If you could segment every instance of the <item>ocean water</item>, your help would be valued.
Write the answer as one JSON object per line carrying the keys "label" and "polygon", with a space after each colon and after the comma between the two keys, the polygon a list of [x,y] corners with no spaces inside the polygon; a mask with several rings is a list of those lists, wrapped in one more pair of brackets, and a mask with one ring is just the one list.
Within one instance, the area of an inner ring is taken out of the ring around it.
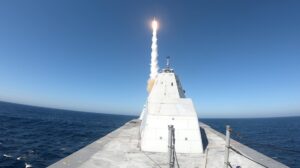
{"label": "ocean water", "polygon": [[[70,111],[27,106],[0,102],[0,168],[24,168],[26,164],[30,165],[34,168],[43,168],[65,157],[119,127],[136,116],[113,115]],[[300,168],[300,117],[289,117],[287,118],[249,119],[201,119],[201,121],[206,123],[221,132],[225,132],[225,125],[230,124],[233,129],[233,138],[253,148],[258,151],[275,159],[293,168]]]}
{"label": "ocean water", "polygon": [[35,107],[0,102],[0,168],[24,168],[25,164],[29,164],[34,168],[43,168],[65,157],[101,137],[121,126],[128,121],[136,117],[131,116],[113,115],[69,111]]}
{"label": "ocean water", "polygon": [[264,118],[242,119],[201,119],[201,121],[207,124],[216,130],[224,134],[225,134],[225,126],[230,125],[232,129],[232,138],[260,152],[292,168],[300,168],[300,117],[280,117],[278,118]]}

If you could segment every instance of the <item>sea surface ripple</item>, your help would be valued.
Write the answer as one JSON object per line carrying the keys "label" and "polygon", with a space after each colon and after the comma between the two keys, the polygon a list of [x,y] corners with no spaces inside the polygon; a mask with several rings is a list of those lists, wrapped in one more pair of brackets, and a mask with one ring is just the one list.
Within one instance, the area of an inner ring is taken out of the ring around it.
{"label": "sea surface ripple", "polygon": [[0,168],[23,168],[27,167],[40,168],[46,167],[55,162],[63,158],[85,146],[114,130],[135,117],[131,116],[115,115],[92,113],[80,112],[43,108],[0,102]]}

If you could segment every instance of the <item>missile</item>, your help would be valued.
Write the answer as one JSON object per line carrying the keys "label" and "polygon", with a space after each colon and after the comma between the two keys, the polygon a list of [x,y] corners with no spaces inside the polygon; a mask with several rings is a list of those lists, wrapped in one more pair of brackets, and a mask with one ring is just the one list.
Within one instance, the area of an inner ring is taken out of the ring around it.
{"label": "missile", "polygon": [[157,30],[158,27],[158,23],[155,18],[154,18],[152,22],[152,28],[153,30]]}

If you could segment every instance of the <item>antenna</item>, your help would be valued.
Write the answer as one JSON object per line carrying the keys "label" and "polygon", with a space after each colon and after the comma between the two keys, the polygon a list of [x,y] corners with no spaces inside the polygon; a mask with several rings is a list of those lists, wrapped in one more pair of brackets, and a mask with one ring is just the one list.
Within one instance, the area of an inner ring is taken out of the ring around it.
{"label": "antenna", "polygon": [[166,64],[166,68],[169,69],[170,67],[170,56],[168,56],[166,57],[167,61]]}
{"label": "antenna", "polygon": [[166,59],[166,69],[165,67],[162,71],[167,73],[171,73],[174,72],[173,69],[170,68],[170,56],[167,56]]}

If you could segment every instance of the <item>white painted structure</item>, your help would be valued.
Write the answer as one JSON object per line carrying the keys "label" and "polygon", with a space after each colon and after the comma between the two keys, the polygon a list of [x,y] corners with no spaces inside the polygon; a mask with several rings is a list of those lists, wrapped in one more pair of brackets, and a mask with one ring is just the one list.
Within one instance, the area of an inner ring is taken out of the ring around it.
{"label": "white painted structure", "polygon": [[201,136],[199,128],[198,119],[192,100],[189,98],[185,98],[185,92],[181,85],[178,77],[173,70],[167,67],[167,68],[157,75],[156,79],[147,101],[140,118],[142,121],[140,129],[141,142],[140,143],[142,151],[157,152],[167,152],[168,148],[168,125],[173,125],[175,129],[175,149],[177,153],[203,153],[203,148]]}

